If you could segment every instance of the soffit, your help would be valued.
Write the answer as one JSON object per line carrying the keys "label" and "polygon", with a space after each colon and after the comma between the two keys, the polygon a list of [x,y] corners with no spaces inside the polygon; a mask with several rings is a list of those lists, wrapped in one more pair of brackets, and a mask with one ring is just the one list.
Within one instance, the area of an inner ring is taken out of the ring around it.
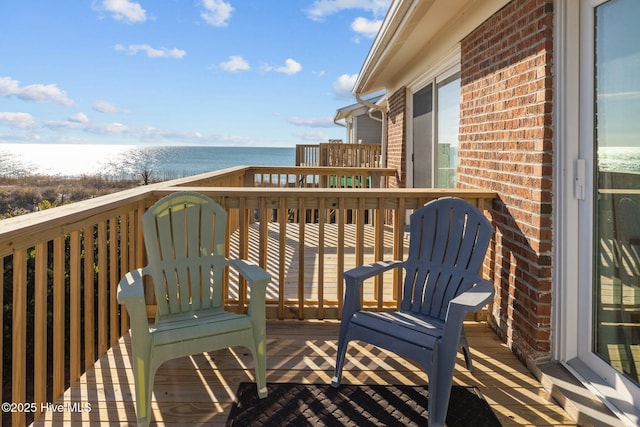
{"label": "soffit", "polygon": [[355,93],[364,94],[386,89],[390,83],[398,81],[402,75],[431,50],[438,49],[450,50],[453,46],[440,46],[436,44],[444,39],[449,43],[454,40],[453,44],[457,43],[470,32],[506,4],[510,0],[395,0],[390,7],[390,9],[362,67],[354,88]]}

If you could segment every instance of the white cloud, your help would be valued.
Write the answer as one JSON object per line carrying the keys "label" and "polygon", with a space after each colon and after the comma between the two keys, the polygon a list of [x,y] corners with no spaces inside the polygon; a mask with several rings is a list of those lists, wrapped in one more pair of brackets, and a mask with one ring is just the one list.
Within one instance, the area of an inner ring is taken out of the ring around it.
{"label": "white cloud", "polygon": [[263,71],[268,72],[274,71],[280,73],[291,75],[298,73],[302,70],[302,65],[294,59],[289,58],[285,60],[285,65],[278,67],[267,64],[264,64],[261,68]]}
{"label": "white cloud", "polygon": [[49,121],[45,123],[45,126],[51,129],[62,129],[79,130],[91,133],[105,135],[122,135],[130,132],[130,128],[127,126],[120,123],[98,123],[94,124],[68,120],[66,121]]}
{"label": "white cloud", "polygon": [[340,99],[349,99],[353,98],[352,91],[358,76],[357,74],[348,75],[350,74],[343,74],[336,79],[333,84],[333,90],[335,95]]}
{"label": "white cloud", "polygon": [[369,20],[363,17],[358,17],[353,21],[351,25],[351,29],[355,32],[368,38],[374,38],[382,24],[382,20]]}
{"label": "white cloud", "polygon": [[202,5],[204,9],[201,13],[201,16],[206,23],[213,26],[220,27],[227,26],[233,10],[233,7],[227,2],[223,0],[202,0]]}
{"label": "white cloud", "polygon": [[92,107],[94,110],[103,113],[113,113],[126,112],[128,111],[122,109],[115,105],[107,101],[101,100],[99,100],[94,103]]}
{"label": "white cloud", "polygon": [[40,141],[42,139],[40,135],[36,133],[32,132],[25,131],[17,132],[14,128],[8,132],[0,132],[0,142],[5,143],[32,143]]}
{"label": "white cloud", "polygon": [[87,115],[81,112],[75,114],[70,116],[68,119],[69,121],[79,123],[88,123],[89,121]]}
{"label": "white cloud", "polygon": [[308,18],[317,21],[321,21],[327,16],[349,9],[361,9],[372,13],[377,17],[382,17],[386,12],[392,0],[315,0],[310,8],[306,10]]}
{"label": "white cloud", "polygon": [[27,101],[31,101],[39,103],[47,103],[51,102],[60,104],[64,106],[70,106],[74,105],[74,101],[69,98],[65,92],[61,90],[54,84],[34,84],[21,87],[18,81],[7,77],[0,77],[0,96],[14,96]]}
{"label": "white cloud", "polygon": [[326,128],[330,128],[335,126],[333,120],[329,117],[309,118],[305,118],[294,116],[287,118],[288,122],[297,126],[317,127]]}
{"label": "white cloud", "polygon": [[126,47],[120,44],[114,46],[114,50],[125,52],[131,55],[135,55],[139,52],[144,52],[150,58],[167,58],[180,59],[186,55],[186,51],[180,49],[174,48],[171,49],[163,47],[159,48],[154,48],[147,44],[130,45]]}
{"label": "white cloud", "polygon": [[177,141],[184,142],[197,143],[201,141],[205,138],[204,135],[199,132],[193,131],[183,131],[168,129],[158,128],[151,126],[146,126],[144,127],[131,129],[130,133],[145,142],[167,142],[172,140]]}
{"label": "white cloud", "polygon": [[12,128],[16,128],[25,129],[37,127],[35,121],[32,115],[28,113],[16,112],[0,112],[0,124],[5,124]]}
{"label": "white cloud", "polygon": [[290,75],[296,74],[302,70],[302,68],[301,64],[293,59],[289,58],[285,60],[285,65],[281,67],[277,67],[274,71]]}
{"label": "white cloud", "polygon": [[317,130],[317,131],[304,132],[300,132],[294,133],[294,136],[299,139],[308,142],[317,143],[322,142],[326,142],[329,140],[329,136],[325,132]]}
{"label": "white cloud", "polygon": [[8,96],[13,95],[19,92],[19,82],[8,77],[0,77],[0,96]]}
{"label": "white cloud", "polygon": [[248,62],[240,56],[234,55],[229,57],[229,60],[224,62],[219,63],[219,67],[224,70],[230,72],[245,71],[250,70],[250,66]]}
{"label": "white cloud", "polygon": [[147,20],[146,12],[139,3],[126,0],[103,0],[100,5],[94,7],[95,9],[111,13],[113,18],[119,21],[123,21],[127,23],[132,23],[143,22]]}

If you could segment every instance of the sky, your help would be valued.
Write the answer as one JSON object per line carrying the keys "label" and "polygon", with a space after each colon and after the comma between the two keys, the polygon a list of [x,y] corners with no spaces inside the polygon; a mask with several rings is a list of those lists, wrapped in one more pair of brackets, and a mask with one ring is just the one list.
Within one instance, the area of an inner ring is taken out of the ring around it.
{"label": "sky", "polygon": [[1,0],[0,8],[0,143],[253,146],[291,146],[345,138],[345,129],[332,123],[336,110],[356,102],[351,90],[391,0]]}

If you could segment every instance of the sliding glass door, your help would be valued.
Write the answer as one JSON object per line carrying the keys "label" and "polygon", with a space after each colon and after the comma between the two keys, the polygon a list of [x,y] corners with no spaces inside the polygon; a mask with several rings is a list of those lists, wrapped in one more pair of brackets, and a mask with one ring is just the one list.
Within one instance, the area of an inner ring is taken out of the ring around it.
{"label": "sliding glass door", "polygon": [[577,216],[565,217],[563,223],[567,230],[573,230],[573,224],[578,224],[574,236],[562,244],[575,248],[577,254],[575,270],[561,286],[570,294],[575,285],[577,300],[565,302],[566,325],[561,325],[566,334],[559,346],[566,344],[567,363],[585,378],[604,399],[633,425],[640,421],[640,298],[640,42],[640,26],[636,20],[640,15],[640,0],[583,0],[579,2],[580,96],[575,108],[579,109],[579,151],[574,173]]}
{"label": "sliding glass door", "polygon": [[594,7],[594,155],[595,215],[593,301],[593,336],[592,351],[610,366],[636,384],[640,384],[640,44],[640,27],[637,20],[640,15],[640,3],[636,0],[612,0]]}

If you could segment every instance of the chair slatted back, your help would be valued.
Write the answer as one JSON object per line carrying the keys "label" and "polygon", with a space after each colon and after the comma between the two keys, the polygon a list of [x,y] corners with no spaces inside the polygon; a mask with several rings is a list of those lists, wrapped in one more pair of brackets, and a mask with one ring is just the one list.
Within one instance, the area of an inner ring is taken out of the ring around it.
{"label": "chair slatted back", "polygon": [[153,279],[157,303],[157,316],[208,309],[222,308],[222,286],[223,272],[226,262],[224,255],[225,242],[227,231],[227,214],[224,209],[208,197],[192,192],[180,192],[171,195],[160,200],[144,213],[142,218],[144,239],[148,258],[148,269]]}
{"label": "chair slatted back", "polygon": [[492,226],[485,216],[475,207],[462,199],[446,197],[428,203],[414,212],[410,220],[410,242],[408,258],[405,264],[406,269],[401,310],[413,312],[440,319],[444,321],[450,300],[471,287],[479,274],[492,233]]}

